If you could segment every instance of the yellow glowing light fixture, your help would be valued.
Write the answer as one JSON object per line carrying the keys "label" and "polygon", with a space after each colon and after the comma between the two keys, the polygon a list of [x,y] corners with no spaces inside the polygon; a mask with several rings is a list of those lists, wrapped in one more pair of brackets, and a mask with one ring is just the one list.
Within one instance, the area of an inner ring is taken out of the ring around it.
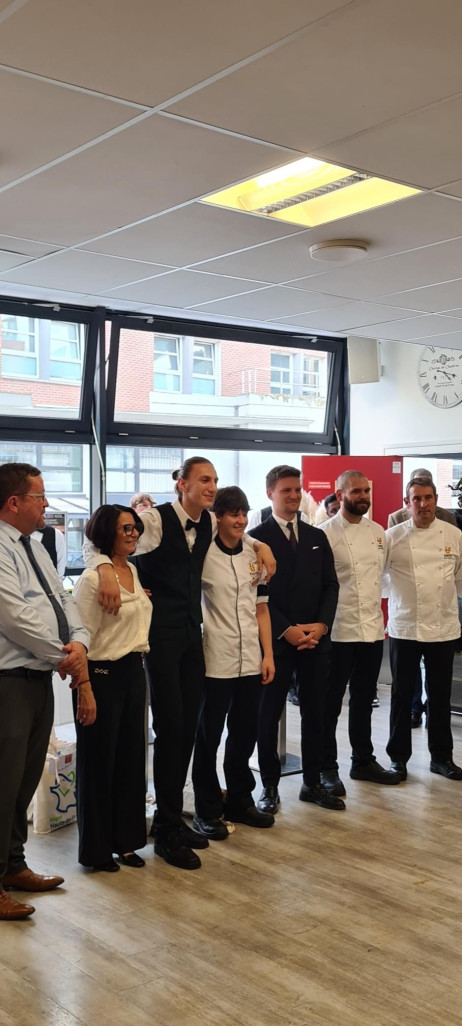
{"label": "yellow glowing light fixture", "polygon": [[308,157],[293,162],[205,198],[204,202],[309,227],[320,225],[414,195],[422,191]]}

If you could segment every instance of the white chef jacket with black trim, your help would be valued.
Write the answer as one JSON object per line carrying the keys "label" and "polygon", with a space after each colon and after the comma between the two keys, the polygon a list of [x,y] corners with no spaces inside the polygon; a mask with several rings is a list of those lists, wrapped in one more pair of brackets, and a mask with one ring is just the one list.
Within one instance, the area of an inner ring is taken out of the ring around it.
{"label": "white chef jacket with black trim", "polygon": [[235,549],[228,549],[217,535],[210,546],[204,564],[202,578],[203,640],[207,677],[228,678],[260,674],[262,657],[259,641],[256,606],[260,602],[268,602],[268,587],[262,583],[254,584],[260,579],[256,555],[251,540],[246,535]]}
{"label": "white chef jacket with black trim", "polygon": [[393,638],[423,642],[440,642],[458,639],[460,635],[457,594],[462,595],[462,532],[451,524],[435,519],[428,528],[416,528],[411,519],[393,527],[386,532],[388,550],[384,594],[389,597],[389,611],[388,634]]}
{"label": "white chef jacket with black trim", "polygon": [[381,606],[382,580],[386,554],[386,534],[381,525],[364,517],[357,524],[349,522],[339,511],[335,516],[320,524],[319,528],[325,532],[333,552],[336,571],[340,586],[337,610],[331,633],[332,640],[336,642],[374,642],[384,638],[384,624]]}

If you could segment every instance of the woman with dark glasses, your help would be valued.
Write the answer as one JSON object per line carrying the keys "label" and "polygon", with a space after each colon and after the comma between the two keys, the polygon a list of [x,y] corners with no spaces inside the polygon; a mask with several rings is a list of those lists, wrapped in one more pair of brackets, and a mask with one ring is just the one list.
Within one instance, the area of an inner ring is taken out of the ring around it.
{"label": "woman with dark glasses", "polygon": [[88,658],[89,673],[97,705],[97,719],[89,728],[77,722],[77,805],[79,832],[79,861],[82,865],[113,873],[123,865],[141,868],[145,863],[135,850],[146,845],[145,804],[146,785],[145,770],[144,718],[146,684],[141,654],[149,650],[148,638],[152,609],[150,601],[141,587],[135,567],[128,562],[144,529],[142,521],[134,510],[124,506],[106,504],[94,512],[86,525],[86,535],[112,562],[120,588],[121,608],[117,618],[107,615],[98,603],[99,578],[96,570],[85,570],[73,592],[83,622],[91,634]]}

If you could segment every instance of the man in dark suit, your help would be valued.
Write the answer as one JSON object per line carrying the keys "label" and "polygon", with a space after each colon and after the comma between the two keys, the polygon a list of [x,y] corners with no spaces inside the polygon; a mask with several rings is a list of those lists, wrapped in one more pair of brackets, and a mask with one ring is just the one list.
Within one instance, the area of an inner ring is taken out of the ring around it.
{"label": "man in dark suit", "polygon": [[323,532],[301,521],[298,510],[301,498],[300,471],[286,464],[272,469],[266,477],[267,494],[272,503],[273,513],[251,532],[254,537],[269,544],[277,561],[277,572],[269,585],[269,606],[271,618],[276,675],[273,682],[265,687],[261,700],[258,736],[259,763],[263,789],[258,805],[261,811],[276,813],[279,802],[278,785],[281,771],[277,748],[278,725],[294,673],[298,676],[301,720],[301,743],[303,778],[299,799],[330,809],[345,809],[345,803],[320,785],[320,776],[323,754],[323,711],[330,645],[330,631],[335,615],[339,588],[331,549]]}

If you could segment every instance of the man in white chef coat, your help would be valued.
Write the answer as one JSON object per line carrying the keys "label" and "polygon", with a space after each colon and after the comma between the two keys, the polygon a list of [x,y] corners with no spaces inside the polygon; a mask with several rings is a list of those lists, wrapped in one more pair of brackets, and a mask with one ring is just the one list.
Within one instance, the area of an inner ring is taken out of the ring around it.
{"label": "man in white chef coat", "polygon": [[394,769],[406,780],[407,773],[406,765],[412,753],[411,707],[414,682],[422,655],[426,670],[428,743],[431,757],[430,770],[450,779],[462,780],[462,769],[455,765],[452,756],[453,746],[450,701],[455,643],[460,637],[457,594],[462,594],[462,533],[449,523],[436,519],[437,494],[434,483],[424,478],[413,478],[406,487],[406,501],[411,518],[387,531],[386,587],[389,594],[389,616],[390,656],[393,680],[390,719],[390,737],[387,748]]}
{"label": "man in white chef coat", "polygon": [[338,774],[336,729],[348,681],[350,688],[349,713],[349,734],[352,751],[351,778],[388,785],[401,783],[401,776],[382,767],[374,756],[371,735],[372,704],[375,694],[383,653],[384,624],[381,605],[382,577],[386,553],[385,533],[381,525],[365,517],[371,505],[369,480],[360,470],[347,470],[339,477],[336,495],[340,503],[339,512],[319,526],[327,536],[334,556],[335,568],[340,586],[337,610],[331,632],[332,647],[324,716],[324,757],[321,778],[322,785],[334,795],[345,796],[345,788]]}

